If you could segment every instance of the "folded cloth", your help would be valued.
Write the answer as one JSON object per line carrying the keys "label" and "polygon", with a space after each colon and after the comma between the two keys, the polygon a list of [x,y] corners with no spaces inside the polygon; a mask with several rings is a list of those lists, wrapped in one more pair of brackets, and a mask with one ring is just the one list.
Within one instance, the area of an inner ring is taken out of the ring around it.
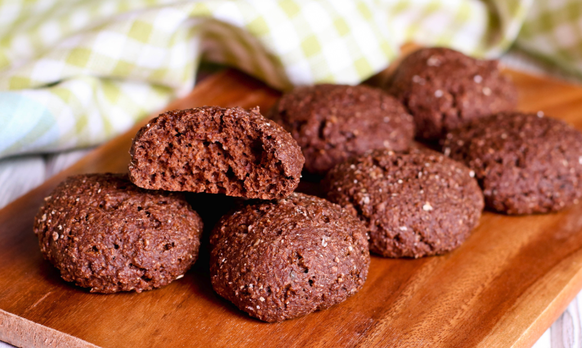
{"label": "folded cloth", "polygon": [[52,152],[98,144],[127,129],[138,119],[161,108],[172,99],[186,94],[193,86],[197,65],[203,59],[234,66],[281,90],[297,85],[325,82],[355,84],[385,68],[395,57],[401,44],[410,40],[421,44],[447,46],[481,57],[497,57],[515,42],[527,49],[576,72],[582,71],[581,43],[582,5],[579,0],[565,0],[535,3],[531,0],[408,0],[212,0],[190,1],[148,0],[84,0],[22,0],[0,2],[0,157],[37,152]]}

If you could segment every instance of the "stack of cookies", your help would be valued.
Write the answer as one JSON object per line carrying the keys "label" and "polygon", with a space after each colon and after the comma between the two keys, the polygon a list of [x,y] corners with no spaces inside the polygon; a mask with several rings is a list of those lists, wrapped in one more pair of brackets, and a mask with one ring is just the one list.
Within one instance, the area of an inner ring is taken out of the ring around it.
{"label": "stack of cookies", "polygon": [[[158,116],[137,133],[132,146],[129,174],[96,174],[71,177],[57,187],[38,212],[34,227],[44,256],[60,270],[63,278],[94,292],[141,291],[159,287],[181,277],[198,258],[204,221],[214,226],[210,235],[210,273],[213,290],[253,317],[270,323],[294,318],[338,304],[361,289],[367,277],[371,252],[386,258],[415,258],[443,254],[459,247],[477,225],[484,207],[507,214],[550,213],[577,203],[582,195],[582,134],[566,124],[541,114],[516,113],[516,91],[510,80],[501,73],[497,62],[472,59],[458,52],[442,48],[422,49],[405,58],[384,90],[365,86],[323,85],[300,87],[283,95],[265,118],[255,109],[204,107],[168,112]],[[238,197],[236,207],[211,224],[199,207],[208,203],[197,196],[193,205],[190,192]],[[296,192],[303,172],[311,180],[321,181],[322,197]]]}
{"label": "stack of cookies", "polygon": [[189,204],[184,192],[200,192],[244,198],[235,209],[223,216],[214,228],[210,238],[211,249],[210,266],[213,288],[220,294],[254,317],[271,322],[293,318],[326,308],[343,301],[360,290],[366,279],[370,261],[368,242],[364,225],[337,205],[324,199],[295,192],[300,180],[304,157],[296,141],[278,124],[261,116],[257,109],[201,107],[165,113],[154,119],[137,133],[131,149],[132,160],[129,166],[129,174],[97,174],[74,176],[61,183],[45,201],[36,218],[34,230],[39,239],[43,255],[59,269],[63,278],[94,292],[109,293],[134,290],[138,292],[159,287],[181,277],[197,259],[202,231],[202,220]]}

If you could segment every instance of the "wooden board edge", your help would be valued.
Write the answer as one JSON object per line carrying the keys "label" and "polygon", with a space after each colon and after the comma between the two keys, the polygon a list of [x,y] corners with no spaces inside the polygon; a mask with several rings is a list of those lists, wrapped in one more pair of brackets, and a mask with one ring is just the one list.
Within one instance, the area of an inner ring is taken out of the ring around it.
{"label": "wooden board edge", "polygon": [[549,329],[556,320],[565,312],[569,305],[580,292],[582,285],[582,268],[572,277],[570,282],[555,296],[552,302],[547,305],[545,309],[532,324],[532,325],[525,330],[512,346],[516,348],[528,348],[533,346],[538,341],[545,331]]}
{"label": "wooden board edge", "polygon": [[0,340],[18,347],[53,348],[57,347],[62,348],[76,347],[85,348],[100,348],[100,347],[88,342],[73,336],[42,325],[18,316],[0,309]]}

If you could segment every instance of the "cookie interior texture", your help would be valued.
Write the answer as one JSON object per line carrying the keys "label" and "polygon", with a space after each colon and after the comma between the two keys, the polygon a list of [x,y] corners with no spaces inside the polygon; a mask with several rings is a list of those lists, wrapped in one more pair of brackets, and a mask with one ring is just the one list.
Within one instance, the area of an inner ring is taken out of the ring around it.
{"label": "cookie interior texture", "polygon": [[372,149],[388,148],[399,151],[408,149],[414,136],[414,124],[412,118],[398,100],[379,89],[361,85],[355,86],[324,84],[320,85],[299,87],[283,95],[269,113],[269,117],[281,124],[297,141],[306,157],[305,170],[315,174],[324,174],[336,164],[352,156],[360,154]]}
{"label": "cookie interior texture", "polygon": [[533,114],[514,112],[499,114],[477,120],[448,134],[443,141],[443,152],[452,158],[462,162],[472,169],[483,191],[487,207],[496,211],[511,214],[522,214],[545,213],[559,210],[578,202],[582,194],[582,133],[562,121],[545,116],[541,113]]}
{"label": "cookie interior texture", "polygon": [[216,193],[248,198],[273,199],[284,197],[294,190],[299,182],[304,159],[299,147],[293,138],[278,125],[260,115],[257,108],[249,111],[241,108],[200,107],[192,109],[172,111],[163,114],[153,120],[139,131],[134,140],[131,150],[132,160],[129,166],[130,178],[136,185],[148,189]]}
{"label": "cookie interior texture", "polygon": [[448,131],[461,126],[474,119],[503,111],[507,111],[515,109],[517,102],[517,90],[509,78],[501,73],[498,62],[491,60],[478,60],[453,50],[445,48],[424,48],[412,53],[404,59],[395,72],[387,88],[388,92],[397,97],[414,117],[416,128],[416,136],[421,139],[431,140],[440,139]]}
{"label": "cookie interior texture", "polygon": [[222,218],[211,235],[211,278],[213,287],[218,294],[232,302],[241,310],[258,319],[269,322],[274,322],[299,317],[341,302],[358,291],[366,280],[370,259],[365,229],[361,222],[349,215],[338,206],[320,198],[298,193],[294,193],[287,198],[277,201],[261,201],[249,202]]}
{"label": "cookie interior texture", "polygon": [[41,252],[61,273],[63,279],[82,287],[90,288],[91,292],[109,293],[134,290],[138,292],[160,287],[183,275],[197,259],[202,229],[202,221],[196,212],[192,210],[182,194],[143,190],[132,184],[125,174],[90,174],[70,177],[60,184],[45,201],[35,219],[34,231],[39,240]]}
{"label": "cookie interior texture", "polygon": [[368,230],[371,251],[386,257],[420,257],[440,254],[455,249],[467,238],[471,231],[478,223],[484,203],[480,189],[468,168],[434,151],[413,149],[408,152],[398,153],[386,150],[377,150],[342,163],[333,168],[326,177],[324,184],[328,192],[327,196],[330,201],[337,203],[364,222]]}

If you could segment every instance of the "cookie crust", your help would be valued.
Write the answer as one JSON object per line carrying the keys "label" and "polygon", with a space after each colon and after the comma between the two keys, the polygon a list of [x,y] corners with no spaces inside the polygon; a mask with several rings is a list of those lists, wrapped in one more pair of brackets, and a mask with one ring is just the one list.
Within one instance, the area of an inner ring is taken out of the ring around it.
{"label": "cookie crust", "polygon": [[466,126],[449,133],[443,141],[442,148],[444,153],[454,159],[463,162],[475,172],[475,176],[482,187],[487,207],[496,211],[513,215],[555,212],[578,202],[582,194],[582,133],[562,121],[544,116],[543,113],[533,114],[514,112],[497,114],[489,117],[477,120]]}
{"label": "cookie crust", "polygon": [[182,194],[143,190],[132,184],[125,174],[89,174],[69,177],[48,196],[35,218],[34,231],[38,238],[41,252],[45,258],[60,270],[62,278],[79,286],[89,288],[91,292],[108,293],[133,290],[139,292],[161,287],[182,276],[197,259],[202,229],[202,221],[196,212],[191,209]]}
{"label": "cookie crust", "polygon": [[367,228],[370,239],[370,251],[386,257],[410,257],[415,258],[442,254],[458,247],[469,235],[471,231],[478,223],[483,207],[483,199],[480,189],[468,168],[436,152],[428,150],[413,149],[403,153],[384,150],[377,150],[362,156],[357,157],[338,165],[329,172],[324,182],[329,200],[338,204],[363,221]]}
{"label": "cookie crust", "polygon": [[249,202],[222,218],[211,235],[211,279],[214,290],[221,296],[232,302],[241,310],[258,319],[269,322],[275,322],[299,317],[344,301],[361,289],[366,279],[370,260],[365,230],[361,222],[349,215],[338,206],[320,198],[299,193],[293,193],[287,198],[277,201],[263,201]]}
{"label": "cookie crust", "polygon": [[414,135],[414,126],[412,118],[398,101],[381,90],[363,85],[355,86],[323,84],[313,86],[299,87],[284,95],[270,111],[269,116],[291,133],[301,147],[306,159],[305,168],[309,173],[324,174],[336,164],[352,156],[361,154],[372,149],[386,148],[400,151],[408,149]]}
{"label": "cookie crust", "polygon": [[507,111],[515,109],[517,102],[517,90],[509,78],[501,73],[498,62],[494,60],[478,60],[453,50],[445,48],[425,48],[417,51],[405,58],[395,72],[388,86],[387,91],[403,103],[407,109],[414,117],[417,138],[428,140],[434,140],[442,138],[446,132],[463,125],[474,119],[503,111]]}

